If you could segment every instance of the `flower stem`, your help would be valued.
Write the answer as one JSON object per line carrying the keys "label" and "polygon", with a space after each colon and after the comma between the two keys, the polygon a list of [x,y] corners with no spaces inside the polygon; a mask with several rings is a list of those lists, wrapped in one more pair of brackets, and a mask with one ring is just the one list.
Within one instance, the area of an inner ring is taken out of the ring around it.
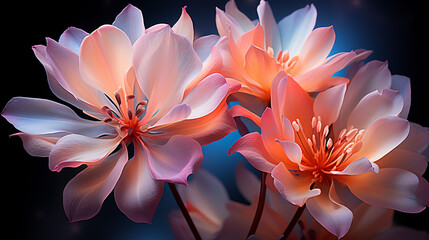
{"label": "flower stem", "polygon": [[175,185],[172,183],[168,183],[169,186],[178,205],[184,217],[194,236],[196,240],[200,240],[202,239],[195,225],[180,196]]}
{"label": "flower stem", "polygon": [[247,237],[247,238],[250,236],[255,234],[260,221],[262,216],[263,210],[265,204],[266,192],[266,187],[265,182],[267,173],[265,172],[261,172],[261,182],[259,198],[256,212],[250,229],[249,230]]}
{"label": "flower stem", "polygon": [[304,205],[298,208],[293,217],[291,221],[285,230],[283,234],[279,240],[285,240],[289,236],[293,229],[296,224],[301,216],[305,209],[306,205],[304,203]]}

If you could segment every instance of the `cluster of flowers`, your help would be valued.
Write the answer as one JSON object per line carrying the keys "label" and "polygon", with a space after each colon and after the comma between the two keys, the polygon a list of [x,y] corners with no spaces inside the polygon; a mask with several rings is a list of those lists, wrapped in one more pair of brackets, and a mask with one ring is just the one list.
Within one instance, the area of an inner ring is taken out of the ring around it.
{"label": "cluster of flowers", "polygon": [[[297,10],[277,23],[267,2],[262,0],[257,8],[258,20],[253,22],[239,10],[232,0],[225,5],[225,11],[216,8],[216,24],[219,35],[211,35],[194,39],[193,22],[184,7],[181,16],[173,26],[158,24],[146,29],[141,11],[129,4],[116,18],[112,25],[103,25],[90,34],[78,28],[69,27],[57,41],[47,37],[47,45],[35,45],[33,51],[46,70],[49,86],[57,97],[82,110],[88,117],[83,119],[67,106],[45,99],[17,97],[9,100],[1,115],[17,128],[25,149],[32,156],[49,157],[49,167],[53,172],[68,167],[88,166],[66,185],[63,195],[65,213],[71,222],[88,219],[98,213],[106,197],[113,191],[117,207],[132,221],[150,223],[163,192],[164,182],[177,185],[187,209],[203,239],[245,239],[257,208],[262,208],[259,226],[251,238],[274,239],[281,236],[297,209],[306,209],[290,236],[297,239],[353,238],[357,234],[364,239],[376,236],[380,230],[392,225],[393,210],[411,213],[421,212],[429,203],[429,184],[422,176],[427,166],[427,159],[423,154],[429,144],[429,129],[406,120],[410,107],[410,79],[404,76],[391,75],[386,62],[374,61],[362,63],[372,52],[362,49],[330,55],[335,39],[333,27],[314,28],[317,12],[313,5]],[[203,170],[197,171],[203,159],[201,146],[218,140],[238,129],[243,136],[230,147],[229,154],[240,152],[253,167],[262,172],[262,183],[240,164],[237,170],[237,183],[241,193],[252,204],[248,206],[230,200],[224,187],[214,176]],[[170,222],[177,238],[192,239],[192,233],[180,212],[172,212]],[[398,227],[382,234],[387,238],[409,230]],[[245,123],[249,118],[261,131],[249,133]],[[258,196],[267,185],[266,203]],[[333,75],[347,67],[344,77]],[[188,186],[187,176],[196,173],[193,180]],[[240,103],[229,109],[228,103],[233,101]]]}

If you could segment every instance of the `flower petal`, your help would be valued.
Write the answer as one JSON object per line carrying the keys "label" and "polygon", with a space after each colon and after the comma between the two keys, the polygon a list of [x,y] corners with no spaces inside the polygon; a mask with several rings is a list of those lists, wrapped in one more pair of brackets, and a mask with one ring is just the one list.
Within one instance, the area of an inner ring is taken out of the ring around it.
{"label": "flower petal", "polygon": [[315,25],[317,14],[316,9],[313,4],[307,5],[303,8],[299,9],[295,11],[291,14],[282,19],[278,24],[281,40],[282,49],[288,51],[290,56],[292,57],[298,54],[301,50],[302,46],[312,31]]}
{"label": "flower petal", "polygon": [[263,0],[261,0],[257,8],[257,11],[259,19],[259,23],[262,27],[264,31],[265,39],[265,50],[269,47],[271,47],[274,51],[275,56],[281,49],[281,42],[279,30],[271,9],[267,1]]}
{"label": "flower petal", "polygon": [[202,65],[201,61],[193,49],[192,44],[184,37],[173,33],[169,26],[165,26],[156,31],[148,32],[140,38],[134,45],[133,66],[135,70],[138,82],[144,94],[149,100],[145,117],[150,119],[156,113],[157,118],[164,116],[172,107],[180,103],[187,85],[197,76],[201,69]]}
{"label": "flower petal", "polygon": [[300,206],[303,206],[307,201],[313,197],[320,195],[321,190],[317,188],[310,190],[310,185],[312,184],[311,177],[307,177],[303,175],[296,176],[299,174],[294,175],[291,171],[286,168],[283,162],[281,162],[272,170],[271,175],[274,179],[274,185],[281,195],[287,200],[293,204]]}
{"label": "flower petal", "polygon": [[20,132],[22,133],[17,133],[10,136],[18,136],[22,139],[24,149],[32,156],[41,157],[48,157],[51,151],[55,144],[59,139],[61,137],[57,137],[48,135],[32,135],[24,133]]}
{"label": "flower petal", "polygon": [[320,65],[326,58],[329,54],[332,48],[335,41],[335,33],[332,26],[330,27],[323,27],[313,30],[302,46],[301,50],[298,55],[299,56],[299,60],[295,66],[292,71],[292,75],[296,76],[306,72],[316,66]]}
{"label": "flower petal", "polygon": [[135,222],[151,223],[157,206],[161,198],[163,192],[164,182],[155,180],[152,177],[149,170],[147,162],[148,161],[147,154],[138,144],[134,144],[134,157],[127,162],[119,179],[116,185],[114,192],[115,201],[119,209],[130,219]]}
{"label": "flower petal", "polygon": [[193,24],[192,20],[186,11],[186,7],[183,7],[182,9],[182,13],[179,19],[174,25],[172,28],[172,29],[175,33],[185,37],[192,43],[194,39],[194,31]]}
{"label": "flower petal", "polygon": [[91,166],[85,169],[72,179],[66,186],[63,193],[63,203],[66,214],[70,222],[74,222],[91,218],[97,214],[100,210],[103,202],[113,189],[121,174],[122,170],[128,159],[128,153],[125,147],[121,150],[111,155],[95,166]]}
{"label": "flower petal", "polygon": [[407,136],[409,132],[409,125],[408,121],[398,117],[385,117],[387,118],[382,118],[374,122],[366,131],[362,139],[362,148],[350,158],[354,159],[358,159],[364,157],[368,158],[372,162],[376,161],[388,153],[401,143]]}
{"label": "flower petal", "polygon": [[187,185],[187,177],[197,171],[202,161],[202,152],[200,144],[190,137],[182,136],[174,136],[164,145],[157,145],[153,144],[145,146],[148,156],[148,164],[151,174],[155,180],[159,180]]}
{"label": "flower petal", "polygon": [[362,158],[352,162],[345,167],[342,171],[331,171],[332,174],[337,175],[358,175],[363,174],[374,171],[374,172],[378,172],[379,171],[379,167],[374,163],[370,162],[366,157]]}
{"label": "flower petal", "polygon": [[417,176],[410,172],[399,168],[381,168],[378,174],[374,173],[369,173],[361,175],[345,176],[340,177],[339,180],[347,185],[353,194],[368,204],[379,207],[389,208],[404,212],[411,213],[421,212],[426,206],[428,199],[422,199],[418,197],[418,188],[420,180]]}
{"label": "flower petal", "polygon": [[229,201],[229,197],[227,191],[221,182],[213,175],[209,172],[204,169],[200,169],[196,175],[193,178],[188,186],[178,185],[177,188],[184,202],[190,202],[193,206],[203,213],[205,217],[209,218],[213,223],[220,226],[223,222],[224,219],[228,216],[228,212],[225,205]]}
{"label": "flower petal", "polygon": [[410,78],[400,75],[392,75],[392,83],[391,88],[394,90],[398,90],[401,95],[403,99],[404,105],[402,110],[399,116],[405,119],[407,119],[410,108],[411,102],[411,93]]}
{"label": "flower petal", "polygon": [[216,25],[218,32],[220,36],[227,36],[230,34],[233,41],[236,42],[245,32],[237,21],[232,17],[223,11],[216,7]]}
{"label": "flower petal", "polygon": [[145,29],[143,17],[141,10],[134,6],[130,4],[128,4],[115,19],[115,20],[112,25],[115,26],[123,31],[127,35],[130,40],[133,45],[137,39],[143,34],[144,34]]}
{"label": "flower petal", "polygon": [[205,116],[215,110],[219,106],[226,96],[229,90],[229,85],[223,76],[217,73],[215,73],[207,77],[194,87],[189,92],[185,98],[183,99],[182,104],[186,104],[191,108],[191,112],[187,119],[192,119],[199,118]]}
{"label": "flower petal", "polygon": [[290,141],[282,141],[278,139],[275,141],[277,142],[281,145],[289,160],[298,164],[300,164],[302,157],[302,152],[300,146],[294,142]]}
{"label": "flower petal", "polygon": [[359,129],[367,129],[373,123],[377,120],[384,117],[393,116],[398,116],[403,108],[404,103],[401,95],[399,92],[389,89],[383,89],[380,93],[377,91],[372,92],[362,98],[355,108],[350,114],[349,118],[347,122],[347,126],[352,126]]}
{"label": "flower petal", "polygon": [[238,9],[236,4],[234,0],[231,0],[227,2],[225,6],[225,12],[237,22],[243,30],[244,32],[248,32],[250,30],[254,28],[254,25],[250,19]]}
{"label": "flower petal", "polygon": [[79,134],[91,137],[97,137],[106,134],[113,134],[116,130],[100,121],[93,121],[80,118],[73,110],[66,106],[49,100],[33,98],[17,97],[13,97],[6,105],[1,114],[5,118],[19,130],[25,133],[35,135],[56,133],[63,132]]}
{"label": "flower petal", "polygon": [[245,108],[240,105],[235,105],[231,107],[230,112],[233,117],[245,117],[249,119],[257,125],[260,126],[261,124],[261,117],[260,117],[247,109],[248,108]]}
{"label": "flower petal", "polygon": [[119,136],[113,139],[91,138],[86,136],[74,134],[70,134],[63,137],[58,141],[52,149],[49,158],[49,167],[51,171],[59,171],[65,167],[76,167],[82,164],[85,164],[91,166],[98,163],[116,149],[122,139]]}
{"label": "flower petal", "polygon": [[428,159],[424,156],[418,153],[402,149],[396,148],[384,156],[384,157],[377,161],[377,165],[381,168],[400,168],[411,172],[418,176],[422,176],[426,170],[428,165]]}
{"label": "flower petal", "polygon": [[347,84],[341,84],[331,88],[319,93],[315,99],[313,107],[314,112],[314,116],[320,116],[321,118],[322,126],[330,126],[334,122],[335,122],[338,117],[343,102],[345,91],[346,93]]}
{"label": "flower petal", "polygon": [[155,127],[163,125],[170,124],[184,120],[190,116],[191,112],[191,108],[186,104],[179,104],[174,107],[166,114],[155,123],[152,127]]}
{"label": "flower petal", "polygon": [[318,196],[308,199],[307,204],[307,208],[310,213],[315,219],[318,222],[327,230],[339,238],[341,238],[347,233],[350,228],[353,218],[353,213],[346,207],[342,205],[337,202],[338,197],[336,194],[332,183],[329,189],[327,186],[322,189],[322,193]]}
{"label": "flower petal", "polygon": [[89,34],[83,30],[78,28],[73,27],[69,27],[60,37],[59,39],[59,43],[73,51],[75,54],[79,55],[80,49],[81,44],[84,38]]}
{"label": "flower petal", "polygon": [[241,138],[234,143],[231,147],[228,152],[230,154],[237,152],[241,153],[247,160],[251,165],[261,171],[267,172],[271,172],[279,160],[274,160],[269,154],[265,148],[260,134],[256,132],[254,132],[246,135]]}
{"label": "flower petal", "polygon": [[208,58],[212,51],[211,52],[211,47],[216,45],[220,39],[220,37],[216,35],[206,35],[208,36],[204,36],[197,39],[193,42],[193,46],[195,50],[195,51],[203,62]]}
{"label": "flower petal", "polygon": [[119,87],[123,87],[125,74],[131,66],[132,54],[132,45],[127,35],[119,29],[110,25],[104,25],[96,30],[83,40],[79,57],[79,68],[82,78],[90,85],[108,95],[111,99],[115,99],[114,92],[118,90]]}

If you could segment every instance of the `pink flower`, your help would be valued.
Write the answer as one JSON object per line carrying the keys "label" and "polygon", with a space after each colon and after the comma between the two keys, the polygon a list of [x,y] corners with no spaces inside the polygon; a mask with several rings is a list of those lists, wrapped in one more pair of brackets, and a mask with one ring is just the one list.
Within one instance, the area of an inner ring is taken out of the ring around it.
{"label": "pink flower", "polygon": [[422,175],[427,166],[427,159],[420,154],[428,145],[428,130],[415,124],[411,124],[402,117],[407,115],[409,108],[409,79],[400,75],[391,76],[386,63],[373,61],[360,68],[353,77],[350,84],[341,84],[330,88],[312,97],[290,76],[280,75],[274,80],[271,92],[271,108],[266,109],[260,121],[261,133],[251,133],[238,140],[230,149],[230,153],[241,152],[256,169],[271,173],[276,188],[283,197],[295,205],[302,206],[306,203],[307,209],[316,220],[330,232],[338,237],[344,236],[349,229],[353,218],[353,213],[346,204],[357,199],[373,206],[393,209],[404,212],[414,213],[422,211],[429,204],[429,185]]}
{"label": "pink flower", "polygon": [[[224,64],[221,73],[225,76],[236,80],[243,84],[239,94],[234,95],[244,107],[259,115],[261,114],[270,101],[270,91],[273,80],[280,71],[284,71],[293,77],[300,86],[307,92],[318,92],[349,81],[343,77],[333,77],[333,74],[344,68],[352,62],[366,58],[372,51],[361,50],[338,53],[328,57],[335,40],[335,33],[332,26],[314,29],[317,14],[316,8],[312,5],[297,10],[277,23],[276,22],[268,2],[261,0],[257,10],[259,20],[256,26],[251,20],[238,10],[234,0],[230,0],[225,7],[225,12],[216,8],[216,22],[219,34],[228,37],[216,46],[222,56]],[[246,111],[241,108],[235,110]]]}
{"label": "pink flower", "polygon": [[[227,191],[220,181],[210,173],[201,168],[187,187],[179,186],[180,195],[186,202],[186,206],[203,239],[245,239],[253,218],[257,203],[260,182],[255,175],[245,168],[240,162],[236,171],[236,184],[241,194],[252,205],[248,205],[230,200]],[[413,239],[426,239],[429,235],[425,232],[412,229],[406,227],[393,225],[393,210],[375,207],[360,203],[353,212],[355,220],[352,224],[350,230],[342,239],[400,239],[404,236],[409,236]],[[285,228],[298,207],[291,204],[273,191],[267,189],[267,201],[265,205],[260,224],[253,239],[276,239],[282,235]],[[288,239],[313,239],[317,240],[328,239],[338,239],[326,230],[311,216],[307,209]],[[174,210],[168,218],[176,239],[191,239],[193,236],[179,210]]]}
{"label": "pink flower", "polygon": [[[221,74],[202,75],[204,65],[187,37],[192,37],[189,30],[193,23],[183,9],[182,16],[172,29],[164,24],[145,29],[142,15],[139,9],[129,5],[118,16],[113,24],[102,26],[90,34],[76,28],[69,28],[60,38],[59,43],[47,37],[47,46],[38,45],[33,47],[36,56],[45,68],[51,90],[61,99],[81,109],[91,120],[81,118],[68,107],[50,100],[20,97],[11,98],[1,114],[21,132],[16,134],[21,137],[29,154],[37,156],[49,156],[49,168],[53,171],[59,171],[65,167],[77,167],[83,164],[88,166],[68,183],[63,192],[65,214],[72,222],[91,218],[98,213],[104,200],[113,190],[118,208],[132,220],[138,222],[150,222],[163,192],[164,182],[187,184],[187,177],[198,169],[202,160],[201,146],[221,138],[235,129],[234,121],[229,114],[225,99],[230,92],[236,91],[239,86],[229,84]],[[129,153],[127,147],[133,145],[134,153]]]}

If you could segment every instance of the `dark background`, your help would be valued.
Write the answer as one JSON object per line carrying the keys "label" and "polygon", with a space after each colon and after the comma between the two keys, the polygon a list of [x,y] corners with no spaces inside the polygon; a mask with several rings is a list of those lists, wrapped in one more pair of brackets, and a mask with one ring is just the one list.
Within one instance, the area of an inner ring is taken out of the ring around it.
{"label": "dark background", "polygon": [[[29,156],[23,148],[19,137],[7,138],[11,134],[17,132],[3,117],[0,121],[2,148],[2,220],[7,223],[1,235],[19,239],[168,239],[173,237],[167,221],[168,212],[177,207],[168,188],[165,188],[163,197],[157,209],[152,225],[134,223],[119,211],[114,202],[113,195],[107,198],[99,214],[92,219],[76,223],[69,223],[64,213],[62,203],[62,191],[67,182],[77,173],[77,169],[65,169],[58,173],[49,172],[47,158],[37,158]],[[21,96],[45,98],[61,102],[50,92],[43,67],[34,56],[30,46],[38,44],[45,44],[45,37],[57,39],[67,27],[74,26],[91,32],[101,25],[112,23],[119,12],[130,2],[142,10],[146,27],[159,23],[175,24],[181,13],[181,7],[188,6],[187,10],[193,20],[197,36],[217,33],[215,23],[215,5],[223,10],[226,0],[206,1],[199,0],[177,1],[156,0],[148,1],[120,1],[108,0],[78,1],[34,1],[9,3],[2,6],[2,66],[0,108],[3,108],[8,100],[15,96]],[[421,1],[373,1],[367,0],[289,1],[271,0],[270,3],[277,21],[309,3],[314,3],[318,11],[316,27],[333,25],[336,33],[336,41],[333,52],[346,51],[362,48],[375,50],[370,59],[388,60],[391,73],[405,75],[411,77],[412,101],[409,120],[429,127],[429,116],[426,112],[428,103],[427,96],[428,86],[427,67],[427,13],[423,14],[423,5]],[[221,179],[226,185],[232,200],[243,201],[237,192],[234,179],[235,164],[244,159],[237,155],[227,156],[227,148],[240,136],[235,132],[218,142],[209,145],[203,148],[205,156],[203,166]],[[427,209],[419,214],[395,214],[395,221],[400,224],[428,230],[429,215]],[[256,9],[259,0],[236,0],[239,9],[252,19],[257,19]]]}

